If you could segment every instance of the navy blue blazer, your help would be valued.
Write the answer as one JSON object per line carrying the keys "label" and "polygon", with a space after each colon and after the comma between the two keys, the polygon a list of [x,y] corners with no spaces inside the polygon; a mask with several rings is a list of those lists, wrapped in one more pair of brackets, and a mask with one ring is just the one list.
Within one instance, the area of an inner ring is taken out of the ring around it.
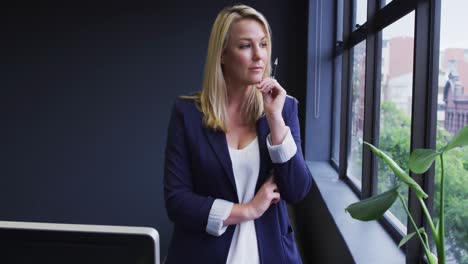
{"label": "navy blue blazer", "polygon": [[[165,158],[164,191],[166,209],[170,220],[174,222],[174,230],[170,244],[166,263],[226,263],[235,225],[229,226],[224,234],[217,236],[210,235],[206,231],[208,216],[214,200],[218,198],[238,203],[238,197],[226,138],[224,132],[206,128],[203,124],[201,112],[197,109],[193,100],[179,98],[175,102],[169,124]],[[270,169],[275,168],[274,178],[281,196],[281,202],[272,205],[255,223],[260,259],[261,263],[301,263],[287,213],[286,203],[296,203],[306,196],[312,183],[312,178],[306,166],[302,153],[296,99],[287,96],[283,110],[283,117],[287,126],[289,126],[297,146],[297,152],[289,161],[279,164],[272,163],[267,149],[266,138],[270,131],[265,115],[261,117],[256,123],[260,154],[260,169],[255,191],[256,193],[268,177]]]}

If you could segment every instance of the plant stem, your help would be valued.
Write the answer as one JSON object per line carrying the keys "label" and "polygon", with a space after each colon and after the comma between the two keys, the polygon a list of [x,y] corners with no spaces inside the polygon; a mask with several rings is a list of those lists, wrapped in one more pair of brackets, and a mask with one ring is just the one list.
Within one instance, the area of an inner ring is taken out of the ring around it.
{"label": "plant stem", "polygon": [[424,251],[429,261],[431,260],[430,256],[430,252],[427,245],[426,244],[419,231],[419,229],[413,219],[411,213],[410,213],[406,204],[403,197],[402,197],[400,193],[398,193],[398,196],[406,212],[415,231],[416,232]]}
{"label": "plant stem", "polygon": [[418,199],[425,215],[428,223],[432,232],[433,237],[437,244],[438,238],[438,232],[435,227],[430,214],[427,208],[425,203],[422,198],[418,197]]}
{"label": "plant stem", "polygon": [[445,263],[445,230],[444,211],[445,207],[444,190],[444,170],[443,153],[440,154],[441,165],[441,169],[440,190],[440,205],[439,212],[440,210],[439,223],[439,232],[438,234],[439,238],[436,245],[437,245],[437,252],[438,262],[441,263]]}
{"label": "plant stem", "polygon": [[425,240],[427,245],[430,246],[428,238],[428,234],[427,236],[426,232],[421,233],[423,234]]}

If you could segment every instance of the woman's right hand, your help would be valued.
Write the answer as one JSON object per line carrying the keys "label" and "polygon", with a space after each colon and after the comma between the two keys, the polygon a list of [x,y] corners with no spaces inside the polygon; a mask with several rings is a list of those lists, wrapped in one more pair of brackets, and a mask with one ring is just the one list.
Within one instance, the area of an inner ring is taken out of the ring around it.
{"label": "woman's right hand", "polygon": [[273,178],[272,174],[267,180],[261,187],[255,196],[248,204],[250,210],[255,219],[261,217],[264,213],[270,206],[272,204],[277,204],[280,200],[280,194],[277,186]]}

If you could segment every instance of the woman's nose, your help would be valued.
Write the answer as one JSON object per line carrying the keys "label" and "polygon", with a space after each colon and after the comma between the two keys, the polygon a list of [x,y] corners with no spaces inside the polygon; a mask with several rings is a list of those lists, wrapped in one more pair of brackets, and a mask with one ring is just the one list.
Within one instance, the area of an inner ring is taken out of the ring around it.
{"label": "woman's nose", "polygon": [[253,60],[260,60],[262,56],[261,53],[261,51],[259,47],[255,47],[257,48],[254,48],[253,53]]}

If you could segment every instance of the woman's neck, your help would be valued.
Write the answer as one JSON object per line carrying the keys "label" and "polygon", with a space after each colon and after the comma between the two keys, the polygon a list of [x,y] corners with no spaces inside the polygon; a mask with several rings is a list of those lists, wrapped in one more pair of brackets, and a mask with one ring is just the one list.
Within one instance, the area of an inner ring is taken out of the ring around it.
{"label": "woman's neck", "polygon": [[243,111],[242,107],[249,94],[249,89],[252,87],[239,85],[237,86],[227,85],[227,96],[228,94],[227,110],[230,122],[228,123],[232,124],[243,125],[247,125],[243,117]]}
{"label": "woman's neck", "polygon": [[236,112],[241,112],[241,109],[244,101],[248,98],[249,92],[249,86],[241,85],[237,85],[235,86],[231,85],[227,85],[227,96],[228,100],[227,105],[228,103],[227,108]]}

